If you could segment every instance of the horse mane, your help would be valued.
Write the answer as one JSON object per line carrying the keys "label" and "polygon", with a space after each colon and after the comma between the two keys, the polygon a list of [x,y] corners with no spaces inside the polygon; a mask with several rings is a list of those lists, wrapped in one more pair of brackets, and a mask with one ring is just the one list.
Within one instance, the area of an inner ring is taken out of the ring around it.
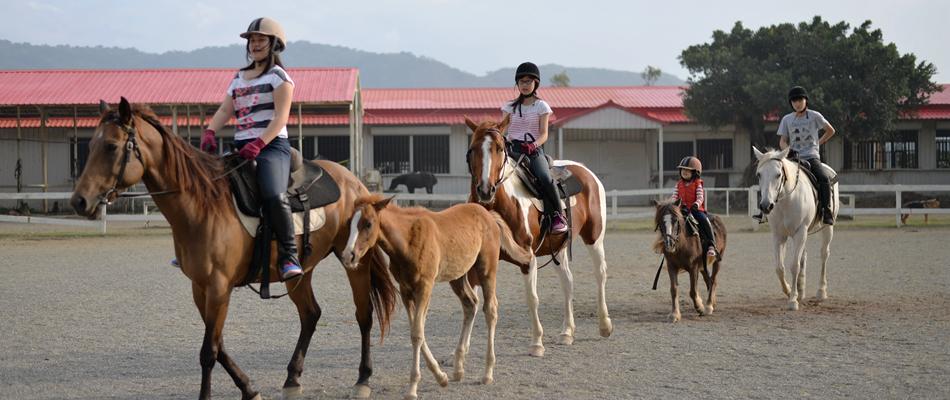
{"label": "horse mane", "polygon": [[[223,163],[218,157],[205,153],[195,148],[179,136],[168,131],[159,120],[156,114],[146,105],[135,103],[132,107],[133,114],[146,122],[158,132],[163,140],[164,168],[169,172],[167,176],[170,187],[191,195],[194,201],[199,218],[228,209],[225,202],[230,194],[230,190],[227,179],[217,179],[224,174],[225,168]],[[118,110],[111,110],[102,116],[100,124],[111,119],[118,119]]]}

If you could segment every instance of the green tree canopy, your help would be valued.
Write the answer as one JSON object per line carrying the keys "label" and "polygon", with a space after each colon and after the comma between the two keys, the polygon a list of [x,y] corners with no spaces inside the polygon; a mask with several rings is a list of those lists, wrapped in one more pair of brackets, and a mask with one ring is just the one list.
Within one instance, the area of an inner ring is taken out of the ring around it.
{"label": "green tree canopy", "polygon": [[841,134],[853,139],[882,137],[895,130],[895,123],[903,113],[910,113],[941,88],[931,80],[937,69],[932,63],[917,60],[913,54],[900,54],[893,43],[884,43],[882,32],[867,21],[853,29],[845,22],[831,24],[816,15],[811,22],[789,23],[769,26],[753,31],[737,22],[730,32],[714,31],[712,42],[690,46],[680,54],[680,62],[690,73],[684,99],[687,114],[701,123],[714,127],[734,124],[737,130],[747,132],[753,145],[762,146],[778,143],[774,134],[764,132],[765,116],[782,116],[791,110],[786,98],[789,89],[796,84],[805,87],[809,94],[809,107],[821,112]]}
{"label": "green tree canopy", "polygon": [[641,72],[641,76],[644,82],[647,86],[651,86],[659,79],[662,74],[662,69],[652,66],[647,66],[645,70]]}
{"label": "green tree canopy", "polygon": [[552,86],[557,87],[570,87],[570,79],[565,70],[559,73],[553,75],[550,79]]}

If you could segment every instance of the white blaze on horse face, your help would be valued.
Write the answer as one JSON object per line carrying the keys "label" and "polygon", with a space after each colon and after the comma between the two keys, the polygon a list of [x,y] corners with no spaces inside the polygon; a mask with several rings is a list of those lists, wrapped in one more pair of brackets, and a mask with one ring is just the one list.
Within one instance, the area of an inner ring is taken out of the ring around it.
{"label": "white blaze on horse face", "polygon": [[358,237],[359,231],[358,227],[359,223],[362,218],[362,210],[357,210],[351,220],[350,233],[346,246],[344,250],[344,254],[352,254],[355,262],[356,254],[353,254],[355,251],[355,244]]}
{"label": "white blaze on horse face", "polygon": [[491,152],[492,138],[490,135],[486,135],[482,144],[483,160],[482,182],[481,183],[483,192],[487,193],[490,189],[491,164],[492,156]]}
{"label": "white blaze on horse face", "polygon": [[668,235],[672,235],[672,215],[670,214],[666,214],[663,216],[664,226],[664,233]]}

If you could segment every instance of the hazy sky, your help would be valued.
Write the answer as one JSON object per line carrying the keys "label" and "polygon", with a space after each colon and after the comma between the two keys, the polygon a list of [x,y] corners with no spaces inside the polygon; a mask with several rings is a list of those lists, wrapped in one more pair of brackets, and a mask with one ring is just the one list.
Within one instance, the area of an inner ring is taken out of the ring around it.
{"label": "hazy sky", "polygon": [[192,50],[199,47],[239,43],[238,34],[257,16],[270,16],[283,23],[290,39],[345,46],[375,52],[406,51],[436,59],[458,68],[478,74],[503,67],[512,68],[523,60],[639,71],[650,64],[686,79],[687,74],[676,58],[686,46],[710,41],[713,29],[729,30],[737,20],[752,28],[784,22],[802,22],[819,15],[833,22],[844,20],[855,26],[868,19],[884,32],[885,41],[896,43],[901,53],[911,52],[937,65],[937,82],[950,82],[950,49],[945,42],[950,36],[950,1],[926,0],[883,1],[877,0],[710,1],[482,0],[347,0],[321,1],[237,0],[224,1],[210,0],[132,1],[0,0],[5,17],[0,27],[0,39],[37,44],[59,44],[134,47],[144,51]]}

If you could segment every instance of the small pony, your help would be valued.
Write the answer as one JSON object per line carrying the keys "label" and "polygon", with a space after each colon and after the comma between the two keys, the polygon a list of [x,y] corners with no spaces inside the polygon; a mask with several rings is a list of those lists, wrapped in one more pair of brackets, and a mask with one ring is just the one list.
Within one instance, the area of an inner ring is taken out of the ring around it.
{"label": "small pony", "polygon": [[[655,218],[655,230],[659,232],[658,238],[654,243],[653,248],[656,252],[664,255],[670,279],[672,302],[671,322],[676,322],[682,319],[679,308],[677,278],[681,271],[688,272],[690,280],[690,295],[695,309],[700,316],[713,313],[717,301],[716,290],[718,283],[717,279],[727,241],[726,229],[720,217],[716,215],[709,215],[716,239],[718,256],[711,260],[705,260],[706,253],[698,235],[688,233],[686,227],[687,222],[680,209],[680,201],[653,202],[656,209]],[[708,293],[708,299],[705,308],[697,290],[697,277],[701,268]],[[711,275],[707,272],[705,263],[711,262]]]}
{"label": "small pony", "polygon": [[471,284],[481,285],[484,297],[484,309],[488,332],[488,340],[485,371],[482,383],[492,384],[495,361],[494,338],[497,316],[497,301],[495,291],[496,271],[502,253],[524,264],[533,258],[530,250],[519,246],[513,238],[511,231],[500,215],[476,204],[459,204],[438,213],[422,208],[402,208],[390,204],[391,199],[369,194],[356,200],[355,213],[351,220],[350,234],[343,256],[344,265],[352,269],[364,255],[376,247],[388,256],[392,275],[399,284],[401,296],[410,321],[413,356],[409,388],[404,398],[416,400],[420,374],[420,351],[424,355],[427,365],[441,386],[447,386],[448,379],[426,344],[424,329],[432,288],[435,282],[449,281],[454,292],[462,303],[464,318],[455,358],[453,380],[458,381],[463,378],[465,358],[468,351],[478,300]]}

